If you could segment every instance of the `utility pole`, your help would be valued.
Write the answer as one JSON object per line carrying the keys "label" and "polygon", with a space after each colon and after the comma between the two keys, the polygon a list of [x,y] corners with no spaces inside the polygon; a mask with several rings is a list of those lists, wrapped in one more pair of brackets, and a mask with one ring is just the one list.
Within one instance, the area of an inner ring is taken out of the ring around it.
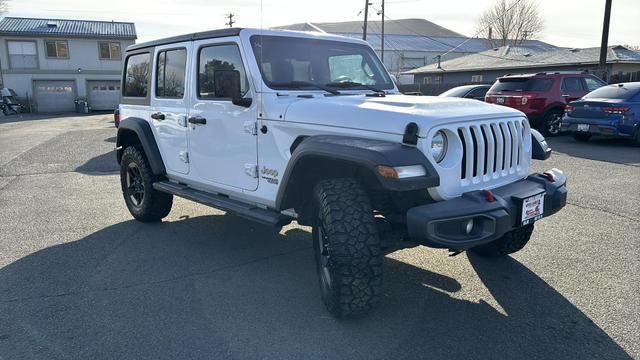
{"label": "utility pole", "polygon": [[363,40],[366,40],[367,32],[368,11],[369,5],[370,5],[369,0],[365,0],[364,18],[363,33]]}
{"label": "utility pole", "polygon": [[381,7],[381,16],[382,20],[381,25],[381,60],[384,65],[384,45],[385,47],[384,39],[385,33],[384,29],[385,19],[385,4],[384,0],[382,0]]}
{"label": "utility pole", "polygon": [[234,26],[232,25],[236,22],[233,19],[235,15],[232,13],[230,13],[225,16],[229,19],[227,23],[224,24],[228,26],[231,28]]}
{"label": "utility pole", "polygon": [[608,75],[606,69],[606,61],[608,49],[608,41],[610,20],[611,8],[612,4],[612,0],[606,0],[602,36],[600,52],[599,67],[603,80],[608,81]]}

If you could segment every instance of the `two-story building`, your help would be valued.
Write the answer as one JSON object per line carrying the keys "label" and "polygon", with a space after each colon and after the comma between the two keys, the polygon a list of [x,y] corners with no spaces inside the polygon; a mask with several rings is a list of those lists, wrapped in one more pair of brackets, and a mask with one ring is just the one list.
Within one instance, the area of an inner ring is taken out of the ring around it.
{"label": "two-story building", "polygon": [[28,102],[35,112],[59,112],[72,111],[76,108],[74,101],[80,97],[86,97],[91,108],[95,110],[111,110],[117,107],[120,89],[123,53],[127,46],[134,44],[137,38],[134,23],[78,20],[46,19],[7,17],[0,20],[0,59],[1,81],[4,87],[13,89],[21,100]]}

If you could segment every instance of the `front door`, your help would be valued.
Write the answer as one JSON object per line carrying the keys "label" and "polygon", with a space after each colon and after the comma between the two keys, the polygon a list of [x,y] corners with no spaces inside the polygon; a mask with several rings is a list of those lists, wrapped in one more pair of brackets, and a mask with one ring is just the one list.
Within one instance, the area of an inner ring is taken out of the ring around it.
{"label": "front door", "polygon": [[151,101],[150,123],[152,124],[158,146],[168,173],[188,174],[189,170],[189,165],[187,135],[187,100],[189,96],[185,82],[189,62],[188,55],[190,51],[191,42],[183,42],[157,47],[154,55],[153,86]]}
{"label": "front door", "polygon": [[230,99],[217,96],[213,73],[217,70],[236,70],[240,72],[242,93],[246,99],[252,96],[241,50],[236,39],[225,38],[194,41],[193,48],[192,66],[196,70],[191,72],[193,89],[190,95],[191,103],[189,114],[189,147],[192,176],[196,180],[218,185],[229,186],[247,190],[256,190],[258,185],[257,170],[257,138],[256,134],[257,102],[253,101],[249,107],[234,105]]}

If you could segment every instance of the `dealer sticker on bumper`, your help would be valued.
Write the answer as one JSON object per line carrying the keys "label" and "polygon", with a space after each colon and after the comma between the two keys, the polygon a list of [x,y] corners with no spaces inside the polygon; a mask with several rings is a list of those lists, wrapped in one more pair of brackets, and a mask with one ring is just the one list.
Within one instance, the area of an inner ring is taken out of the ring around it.
{"label": "dealer sticker on bumper", "polygon": [[522,204],[522,210],[521,225],[524,226],[542,218],[544,210],[544,198],[545,192],[523,199]]}

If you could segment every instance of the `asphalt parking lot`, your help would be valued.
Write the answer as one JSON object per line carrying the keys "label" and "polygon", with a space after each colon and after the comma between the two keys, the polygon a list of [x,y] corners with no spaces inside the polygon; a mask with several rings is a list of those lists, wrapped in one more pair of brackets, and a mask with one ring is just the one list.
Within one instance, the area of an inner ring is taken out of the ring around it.
{"label": "asphalt parking lot", "polygon": [[640,358],[640,150],[621,140],[597,140],[581,145],[568,136],[548,139],[555,152],[549,161],[535,163],[536,171],[556,167],[569,174],[569,205],[558,215],[539,221],[529,246],[508,259],[488,260],[465,254],[449,258],[447,251],[421,247],[396,252],[386,257],[384,299],[378,310],[363,320],[336,321],[323,309],[312,260],[310,229],[293,225],[278,231],[178,198],[169,217],[159,224],[143,224],[132,220],[122,200],[113,152],[116,131],[110,114],[89,116],[0,118],[0,359],[132,358],[347,359],[617,359]]}

